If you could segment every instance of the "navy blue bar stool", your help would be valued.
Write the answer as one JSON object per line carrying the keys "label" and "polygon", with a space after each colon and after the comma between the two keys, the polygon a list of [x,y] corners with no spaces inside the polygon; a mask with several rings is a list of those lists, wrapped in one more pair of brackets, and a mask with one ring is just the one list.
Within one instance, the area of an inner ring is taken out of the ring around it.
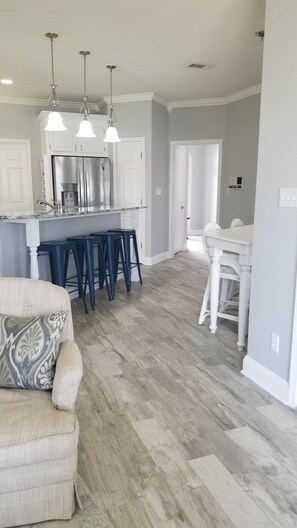
{"label": "navy blue bar stool", "polygon": [[[52,283],[65,288],[68,286],[75,288],[69,292],[78,291],[79,295],[82,299],[84,304],[85,312],[88,313],[88,311],[85,300],[85,293],[84,293],[82,276],[76,246],[74,242],[57,240],[53,241],[42,242],[38,248],[38,255],[48,254],[50,259],[50,264]],[[68,263],[70,254],[73,255],[76,272],[75,275],[68,276]]]}
{"label": "navy blue bar stool", "polygon": [[123,266],[123,270],[126,287],[127,291],[129,291],[129,285],[126,270],[125,260],[122,242],[122,238],[120,233],[112,232],[98,232],[96,233],[91,233],[91,236],[101,236],[103,241],[104,247],[104,255],[107,268],[109,281],[110,291],[112,299],[115,299],[115,283],[117,276],[117,264],[119,256],[120,256]]}
{"label": "navy blue bar stool", "polygon": [[[141,273],[139,257],[137,240],[136,233],[135,229],[124,229],[118,228],[120,229],[113,229],[108,232],[113,232],[120,233],[123,241],[124,254],[126,267],[126,273],[129,286],[129,292],[131,288],[131,272],[132,268],[137,267],[138,271],[139,280],[140,284],[143,284]],[[131,252],[130,241],[132,238],[135,257],[136,262],[131,262]]]}
{"label": "navy blue bar stool", "polygon": [[[109,299],[112,300],[109,284],[106,271],[104,256],[104,248],[102,236],[83,235],[81,236],[68,237],[67,240],[72,241],[76,244],[80,267],[83,277],[84,275],[84,263],[85,265],[85,281],[84,290],[85,292],[88,285],[89,289],[90,303],[93,310],[95,310],[95,284],[99,283],[99,287],[102,288],[105,282]],[[97,249],[98,260],[97,267],[95,267],[94,258],[94,249]]]}

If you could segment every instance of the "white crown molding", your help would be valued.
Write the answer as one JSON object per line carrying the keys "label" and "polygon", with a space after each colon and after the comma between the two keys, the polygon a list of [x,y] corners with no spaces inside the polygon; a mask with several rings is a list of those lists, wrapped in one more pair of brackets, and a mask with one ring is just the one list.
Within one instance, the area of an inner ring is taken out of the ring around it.
{"label": "white crown molding", "polygon": [[[132,94],[113,96],[113,103],[122,103],[135,102],[150,101],[154,101],[166,107],[168,107],[170,103],[169,101],[163,98],[154,92],[147,92],[149,93],[144,93]],[[110,96],[104,96],[104,103],[100,102],[101,106],[106,104],[110,104]]]}
{"label": "white crown molding", "polygon": [[261,92],[261,84],[256,85],[225,97],[215,98],[202,99],[190,100],[183,100],[173,101],[169,104],[168,109],[169,112],[176,108],[195,107],[209,106],[224,105],[255,95]]}
{"label": "white crown molding", "polygon": [[255,95],[259,93],[261,93],[261,84],[258,84],[248,88],[240,91],[225,97],[225,103],[227,104]]}
{"label": "white crown molding", "polygon": [[190,100],[183,100],[173,101],[169,104],[168,111],[170,112],[174,109],[178,108],[195,107],[210,106],[223,105],[227,103],[225,103],[225,99],[226,98],[223,97],[219,98],[198,99]]}
{"label": "white crown molding", "polygon": [[[198,107],[224,105],[252,96],[261,92],[261,84],[259,84],[249,88],[235,93],[225,97],[187,100],[169,101],[163,98],[154,92],[132,94],[113,96],[113,103],[125,103],[147,101],[154,101],[162,105],[167,108],[169,112],[177,108]],[[5,104],[13,104],[37,106],[44,107],[48,107],[48,100],[23,98],[17,98],[4,96],[0,96],[0,103]],[[91,111],[97,112],[110,103],[110,96],[106,96],[97,103],[88,103]],[[60,107],[68,109],[80,109],[82,102],[66,101],[60,101]]]}
{"label": "white crown molding", "polygon": [[[48,107],[48,100],[39,99],[21,98],[16,97],[0,96],[0,103],[4,104],[23,105],[33,106]],[[66,101],[60,101],[60,107],[72,109],[80,109],[82,102]],[[97,111],[97,103],[88,103],[90,110]]]}

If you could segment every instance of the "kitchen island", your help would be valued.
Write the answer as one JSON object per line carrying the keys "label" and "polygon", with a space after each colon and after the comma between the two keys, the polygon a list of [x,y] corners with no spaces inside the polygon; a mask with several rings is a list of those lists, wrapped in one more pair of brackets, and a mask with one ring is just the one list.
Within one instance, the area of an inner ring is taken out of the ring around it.
{"label": "kitchen island", "polygon": [[50,280],[50,273],[47,259],[38,259],[37,248],[41,242],[52,240],[63,240],[71,236],[88,234],[95,231],[101,231],[121,227],[121,213],[131,210],[131,227],[137,228],[139,210],[144,208],[144,206],[121,207],[117,206],[100,206],[88,208],[62,208],[50,211],[39,209],[32,211],[12,213],[0,213],[1,227],[0,276],[28,276],[36,279],[41,278],[45,280]]}

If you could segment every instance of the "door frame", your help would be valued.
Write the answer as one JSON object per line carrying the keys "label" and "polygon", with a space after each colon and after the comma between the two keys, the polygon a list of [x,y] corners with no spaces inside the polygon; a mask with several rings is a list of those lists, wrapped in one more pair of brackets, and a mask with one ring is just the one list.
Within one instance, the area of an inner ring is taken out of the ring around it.
{"label": "door frame", "polygon": [[[208,140],[190,140],[170,141],[170,163],[169,186],[169,258],[174,258],[174,189],[175,163],[175,150],[177,146],[183,146],[187,147],[193,145],[203,145],[218,144],[219,146],[218,180],[217,201],[217,211],[216,215],[217,219],[219,218],[220,208],[221,184],[222,158],[222,153],[223,139],[212,139]],[[187,190],[188,186],[187,180],[186,182]]]}
{"label": "door frame", "polygon": [[[141,159],[141,180],[140,184],[141,192],[141,205],[145,206],[146,202],[145,174],[145,137],[122,137],[120,142],[130,142],[137,141],[141,143],[142,158]],[[141,251],[142,259],[142,263],[145,263],[146,234],[145,223],[145,208],[137,210],[138,216],[138,221],[141,225],[142,243]],[[117,147],[117,143],[113,143],[112,154],[113,173],[114,179],[113,183],[114,195],[118,196],[119,183],[118,180],[118,170]]]}

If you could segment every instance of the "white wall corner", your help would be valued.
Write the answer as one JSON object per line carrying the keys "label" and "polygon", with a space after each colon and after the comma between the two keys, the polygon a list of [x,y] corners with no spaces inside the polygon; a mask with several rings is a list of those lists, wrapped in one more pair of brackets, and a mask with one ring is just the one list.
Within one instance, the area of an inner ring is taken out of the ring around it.
{"label": "white wall corner", "polygon": [[174,257],[172,256],[171,256],[169,252],[163,252],[165,253],[161,253],[152,257],[144,257],[142,260],[142,264],[147,265],[149,266],[154,265],[160,262]]}
{"label": "white wall corner", "polygon": [[289,384],[288,382],[247,355],[243,361],[243,367],[241,373],[251,380],[278,400],[287,405],[289,400]]}

